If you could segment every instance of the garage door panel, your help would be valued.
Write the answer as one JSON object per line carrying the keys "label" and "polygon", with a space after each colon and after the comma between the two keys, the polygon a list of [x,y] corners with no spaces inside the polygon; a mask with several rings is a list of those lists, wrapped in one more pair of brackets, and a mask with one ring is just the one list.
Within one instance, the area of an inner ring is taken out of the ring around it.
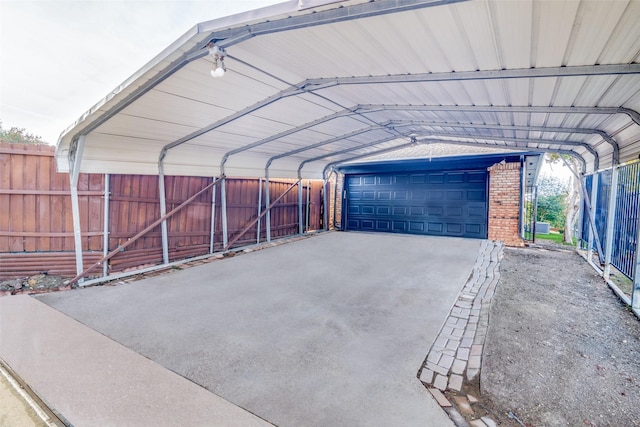
{"label": "garage door panel", "polygon": [[428,222],[428,231],[432,233],[439,234],[441,234],[443,231],[443,224],[441,223]]}
{"label": "garage door panel", "polygon": [[431,184],[440,184],[444,183],[444,174],[442,173],[430,173],[429,176],[428,183]]}
{"label": "garage door panel", "polygon": [[410,231],[415,232],[419,232],[421,233],[425,231],[425,223],[423,222],[419,222],[411,221],[410,223],[409,221]]}
{"label": "garage door panel", "polygon": [[387,176],[378,176],[378,184],[381,185],[391,185],[392,181],[392,177],[389,175],[385,175]]}
{"label": "garage door panel", "polygon": [[465,181],[465,177],[464,172],[458,173],[450,172],[446,174],[446,182],[451,183],[462,183]]}
{"label": "garage door panel", "polygon": [[423,206],[411,206],[410,209],[409,215],[414,216],[424,216],[425,214],[425,207]]}
{"label": "garage door panel", "polygon": [[461,206],[448,206],[446,210],[446,214],[447,218],[457,217],[462,218],[463,216],[463,207]]}
{"label": "garage door panel", "polygon": [[464,227],[464,224],[458,223],[448,223],[447,222],[446,227],[447,234],[452,235],[461,235],[463,231]]}
{"label": "garage door panel", "polygon": [[394,221],[393,224],[393,230],[397,232],[406,232],[407,230],[407,223],[403,221]]}
{"label": "garage door panel", "polygon": [[466,193],[466,191],[462,190],[448,190],[446,193],[446,199],[449,201],[459,201],[464,200]]}
{"label": "garage door panel", "polygon": [[361,195],[362,200],[375,200],[376,192],[374,191],[362,191]]}
{"label": "garage door panel", "polygon": [[486,191],[484,190],[468,190],[467,193],[467,200],[470,201],[483,201],[483,203],[486,199]]}
{"label": "garage door panel", "polygon": [[487,238],[487,182],[488,176],[485,170],[429,171],[413,173],[388,173],[349,176],[345,179],[347,199],[347,216],[345,223],[348,230],[359,230]]}
{"label": "garage door panel", "polygon": [[411,175],[410,180],[411,183],[414,184],[424,184],[426,181],[426,174],[420,174],[416,175]]}
{"label": "garage door panel", "polygon": [[393,209],[393,215],[397,215],[406,216],[407,214],[407,207],[405,206],[394,206]]}

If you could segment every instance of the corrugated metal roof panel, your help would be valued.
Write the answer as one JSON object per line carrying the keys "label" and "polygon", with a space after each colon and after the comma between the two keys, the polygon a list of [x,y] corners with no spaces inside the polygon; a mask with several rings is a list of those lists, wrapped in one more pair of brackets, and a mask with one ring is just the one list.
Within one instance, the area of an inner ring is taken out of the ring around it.
{"label": "corrugated metal roof panel", "polygon": [[[574,150],[593,163],[596,158],[576,143],[584,141],[599,155],[601,166],[610,161],[614,149],[598,135],[588,134],[588,129],[609,132],[620,146],[621,159],[627,159],[639,144],[640,116],[603,107],[640,109],[640,67],[632,62],[640,59],[640,0],[610,2],[602,0],[555,2],[542,0],[441,2],[405,0],[353,0],[299,10],[297,1],[198,25],[115,90],[71,127],[58,144],[57,156],[60,170],[68,170],[68,157],[79,135],[87,134],[81,171],[122,170],[129,164],[133,173],[155,173],[160,152],[166,148],[166,169],[183,174],[218,174],[225,154],[230,153],[227,172],[262,177],[267,160],[297,150],[291,155],[276,161],[278,172],[295,177],[299,163],[322,155],[304,173],[320,173],[327,163],[408,143],[414,133],[448,141],[511,149],[526,146]],[[227,72],[223,78],[212,79],[209,74],[213,61],[206,46],[211,40],[225,49]],[[341,83],[316,80],[321,78],[341,78]],[[392,120],[402,120],[395,131],[389,127]],[[398,136],[395,141],[376,142],[392,135]],[[550,128],[576,128],[563,133]],[[372,131],[352,134],[373,125]]]}

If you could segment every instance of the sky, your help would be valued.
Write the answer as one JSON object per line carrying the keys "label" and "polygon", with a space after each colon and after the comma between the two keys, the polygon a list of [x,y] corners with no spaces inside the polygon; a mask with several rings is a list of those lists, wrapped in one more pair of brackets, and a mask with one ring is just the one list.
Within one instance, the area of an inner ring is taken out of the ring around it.
{"label": "sky", "polygon": [[0,119],[3,129],[17,127],[39,136],[48,143],[55,144],[62,131],[155,56],[198,23],[282,2],[282,0],[147,0],[0,0]]}

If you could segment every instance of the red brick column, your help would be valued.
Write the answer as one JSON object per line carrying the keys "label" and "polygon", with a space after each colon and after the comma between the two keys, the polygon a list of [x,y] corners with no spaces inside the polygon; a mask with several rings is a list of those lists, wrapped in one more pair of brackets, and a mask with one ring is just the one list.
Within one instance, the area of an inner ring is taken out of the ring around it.
{"label": "red brick column", "polygon": [[496,164],[489,168],[489,203],[488,236],[489,240],[497,240],[502,241],[509,246],[525,246],[519,234],[520,202],[521,185],[520,180],[520,172],[521,166],[519,162],[514,163]]}
{"label": "red brick column", "polygon": [[329,229],[340,229],[342,216],[342,196],[344,175],[334,172],[329,179],[329,188],[330,186],[329,195]]}

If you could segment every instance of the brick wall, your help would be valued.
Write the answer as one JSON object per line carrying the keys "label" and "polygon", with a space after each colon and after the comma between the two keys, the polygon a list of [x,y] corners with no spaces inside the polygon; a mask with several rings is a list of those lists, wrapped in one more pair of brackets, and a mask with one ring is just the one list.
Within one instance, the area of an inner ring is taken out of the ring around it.
{"label": "brick wall", "polygon": [[336,172],[334,172],[329,179],[330,187],[330,197],[329,204],[330,208],[329,215],[329,229],[341,229],[342,209],[342,194],[344,179],[344,175]]}
{"label": "brick wall", "polygon": [[489,203],[488,236],[489,240],[498,240],[502,241],[509,246],[523,246],[524,244],[519,234],[520,202],[521,183],[520,182],[520,163],[516,163],[496,164],[489,168]]}

